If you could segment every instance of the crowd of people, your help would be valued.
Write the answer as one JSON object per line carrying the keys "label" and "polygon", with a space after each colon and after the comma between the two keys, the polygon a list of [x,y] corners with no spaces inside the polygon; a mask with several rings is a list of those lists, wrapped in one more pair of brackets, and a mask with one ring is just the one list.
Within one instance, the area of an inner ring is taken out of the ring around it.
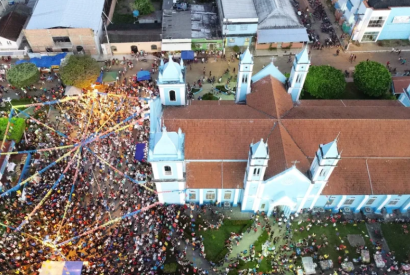
{"label": "crowd of people", "polygon": [[[152,173],[150,165],[143,160],[136,160],[134,156],[137,143],[149,143],[149,99],[159,93],[151,81],[138,82],[131,78],[125,78],[120,84],[106,88],[105,93],[87,92],[77,99],[55,104],[50,112],[48,105],[33,107],[33,114],[26,119],[27,130],[24,138],[15,146],[17,151],[33,150],[30,171],[31,178],[18,189],[12,189],[11,181],[5,184],[2,192],[6,192],[0,199],[0,208],[2,215],[0,233],[0,273],[11,274],[39,274],[43,261],[52,260],[85,262],[82,274],[157,274],[165,265],[165,260],[173,257],[183,264],[187,262],[177,245],[185,234],[183,229],[189,221],[182,222],[187,216],[178,217],[185,211],[180,206],[159,204],[154,185],[151,181]],[[189,264],[184,266],[180,274],[188,274],[194,270],[199,274],[206,274],[204,270]],[[36,103],[51,100],[47,92],[44,96],[33,98]],[[80,143],[77,147],[59,148]],[[108,137],[98,138],[109,133]],[[144,155],[148,149],[146,145]]]}

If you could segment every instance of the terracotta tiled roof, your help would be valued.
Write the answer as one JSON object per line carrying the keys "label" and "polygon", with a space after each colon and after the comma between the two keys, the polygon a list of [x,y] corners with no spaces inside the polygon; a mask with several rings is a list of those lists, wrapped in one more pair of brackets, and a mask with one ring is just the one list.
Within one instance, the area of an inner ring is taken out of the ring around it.
{"label": "terracotta tiled roof", "polygon": [[286,161],[285,154],[282,141],[280,128],[277,122],[274,128],[270,134],[267,141],[269,150],[269,154],[270,158],[268,162],[268,166],[265,172],[265,179],[268,179],[284,171],[287,167]]}
{"label": "terracotta tiled roof", "polygon": [[286,92],[282,83],[270,75],[259,80],[252,85],[252,93],[247,95],[246,101],[248,106],[252,107],[265,113],[276,118],[280,118],[285,114],[291,109],[293,108],[293,103],[291,97],[291,95]]}
{"label": "terracotta tiled roof", "polygon": [[279,81],[268,76],[252,84],[252,93],[247,96],[247,105],[236,105],[232,102],[222,101],[209,102],[197,101],[186,107],[166,107],[164,111],[164,124],[169,131],[177,131],[180,127],[185,134],[185,160],[217,160],[218,162],[191,162],[187,164],[187,183],[190,188],[223,188],[235,188],[243,183],[246,162],[219,162],[221,160],[244,160],[248,159],[249,145],[263,138],[268,143],[270,158],[264,179],[274,176],[295,164],[301,172],[306,173],[320,145],[333,141],[338,136],[338,147],[342,153],[342,157],[323,191],[323,195],[396,194],[410,193],[410,186],[407,182],[409,178],[410,156],[410,108],[403,107],[398,101],[388,100],[303,100],[294,107],[290,96]]}
{"label": "terracotta tiled roof", "polygon": [[321,195],[351,195],[372,194],[369,178],[366,165],[366,159],[341,159],[338,163],[337,167],[334,170],[327,184],[323,190]]}
{"label": "terracotta tiled roof", "polygon": [[222,188],[222,167],[221,169],[222,164],[219,162],[191,162],[186,164],[186,173],[187,187],[188,189],[205,188]]}
{"label": "terracotta tiled roof", "polygon": [[243,188],[243,184],[244,176],[247,164],[247,162],[225,162],[222,164],[223,172],[223,188],[226,189],[241,189]]}
{"label": "terracotta tiled roof", "polygon": [[0,37],[2,37],[12,41],[17,41],[18,37],[19,37],[22,30],[27,19],[27,16],[14,12],[10,12],[10,13],[4,16],[0,19]]}
{"label": "terracotta tiled roof", "polygon": [[409,194],[410,188],[409,182],[410,176],[410,172],[408,168],[410,165],[410,159],[368,159],[368,164],[371,177],[371,181],[373,189],[373,193],[378,195],[381,194]]}
{"label": "terracotta tiled roof", "polygon": [[188,188],[193,189],[203,189],[207,188],[214,189],[243,189],[243,183],[244,175],[247,163],[245,162],[189,162],[186,167],[187,171],[187,180]]}
{"label": "terracotta tiled roof", "polygon": [[[227,160],[234,159],[247,159],[249,150],[250,143],[258,141],[262,138],[266,140],[275,122],[275,119],[191,119],[193,118],[186,119],[182,118],[178,119],[169,119],[169,113],[167,114],[168,109],[165,109],[164,123],[168,131],[178,131],[179,127],[185,134],[185,159],[214,159],[223,159]],[[226,106],[216,106],[219,107],[228,107]],[[235,107],[243,107],[241,106],[232,106]],[[209,111],[212,112],[212,107]]]}
{"label": "terracotta tiled roof", "polygon": [[392,77],[393,85],[394,90],[395,94],[399,94],[403,93],[403,90],[405,90],[409,87],[410,83],[410,77],[408,76],[404,76],[402,77]]}
{"label": "terracotta tiled roof", "polygon": [[365,119],[381,119],[385,120],[392,119],[410,119],[410,112],[406,107],[402,106],[382,106],[366,107],[362,106],[360,107],[356,107],[322,106],[324,107],[316,106],[308,106],[310,107],[296,106],[286,114],[285,119],[348,119],[352,120]]}
{"label": "terracotta tiled roof", "polygon": [[245,105],[233,105],[229,104],[225,105],[214,105],[196,104],[192,105],[183,107],[166,107],[164,110],[164,119],[182,119],[205,120],[210,119],[214,120],[221,119],[226,120],[249,119],[269,119],[270,117],[265,114],[250,107]]}
{"label": "terracotta tiled roof", "polygon": [[298,169],[303,173],[305,173],[309,170],[310,166],[310,163],[307,157],[301,150],[290,135],[286,129],[281,123],[280,127],[282,142],[285,154],[286,164],[287,162],[287,167],[289,167],[295,164]]}
{"label": "terracotta tiled roof", "polygon": [[190,103],[190,105],[236,105],[235,101],[231,100],[192,100]]}
{"label": "terracotta tiled roof", "polygon": [[410,156],[410,120],[369,120],[329,119],[282,119],[281,122],[284,126],[303,153],[309,157],[314,157],[319,145],[327,143],[333,140],[339,135],[339,140],[338,144],[339,150],[343,151],[342,157],[406,157]]}
{"label": "terracotta tiled roof", "polygon": [[314,107],[312,106],[323,107],[327,106],[329,107],[333,106],[338,107],[350,107],[354,106],[357,107],[361,106],[365,107],[365,106],[369,107],[386,106],[401,106],[403,105],[399,102],[395,100],[300,100],[298,106],[303,107]]}

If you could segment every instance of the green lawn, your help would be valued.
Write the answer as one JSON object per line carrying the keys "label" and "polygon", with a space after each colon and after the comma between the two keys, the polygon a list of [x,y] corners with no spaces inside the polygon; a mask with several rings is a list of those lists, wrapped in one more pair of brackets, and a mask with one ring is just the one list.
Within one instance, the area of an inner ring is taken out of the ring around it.
{"label": "green lawn", "polygon": [[202,235],[204,240],[203,242],[205,247],[206,259],[210,261],[217,262],[224,258],[224,257],[229,250],[223,246],[225,246],[225,241],[229,239],[231,232],[240,233],[245,231],[253,222],[249,220],[225,220],[223,225],[217,230],[197,231],[196,234],[197,236]]}
{"label": "green lawn", "polygon": [[[395,251],[395,254],[398,260],[401,261],[409,260],[410,256],[410,235],[404,233],[403,225],[399,224],[383,223],[381,225],[383,236],[387,242],[388,246],[391,251]],[[410,224],[407,224],[407,229],[410,230]]]}
{"label": "green lawn", "polygon": [[[11,100],[11,104],[14,106],[23,105],[31,104],[32,102],[32,100],[30,99],[24,98],[26,99],[15,99]],[[11,107],[9,103],[5,103],[6,106],[4,107],[0,107],[0,111],[8,111],[12,108],[9,107]],[[28,107],[22,107],[17,109],[21,109],[23,110],[27,108]]]}
{"label": "green lawn", "polygon": [[[367,232],[366,226],[363,222],[356,225],[350,224],[345,225],[338,223],[334,228],[332,223],[328,223],[329,225],[327,227],[314,225],[310,230],[311,231],[306,231],[307,222],[303,222],[302,224],[293,226],[293,230],[301,228],[302,226],[306,228],[304,231],[293,232],[293,240],[296,242],[305,238],[307,239],[308,235],[316,234],[315,238],[318,244],[324,243],[321,237],[323,233],[328,239],[329,246],[320,248],[319,255],[323,255],[328,254],[330,259],[333,261],[335,267],[338,267],[338,257],[348,255],[350,260],[359,256],[356,252],[356,248],[351,247],[347,239],[347,235],[352,234],[359,234],[363,236],[366,245],[370,251],[370,255],[374,254],[373,253],[373,245],[371,242]],[[335,247],[341,245],[341,244],[346,246],[346,249],[337,251]]]}
{"label": "green lawn", "polygon": [[[262,250],[262,245],[267,241],[269,237],[268,233],[265,230],[259,237],[255,243],[254,242],[255,250],[255,255],[257,256]],[[269,261],[265,258],[261,261],[258,271],[261,272],[268,272],[272,270],[272,268]],[[257,263],[257,261],[253,261],[245,262],[241,260],[238,269],[240,270],[252,268],[256,267]],[[231,273],[234,274],[236,273]]]}

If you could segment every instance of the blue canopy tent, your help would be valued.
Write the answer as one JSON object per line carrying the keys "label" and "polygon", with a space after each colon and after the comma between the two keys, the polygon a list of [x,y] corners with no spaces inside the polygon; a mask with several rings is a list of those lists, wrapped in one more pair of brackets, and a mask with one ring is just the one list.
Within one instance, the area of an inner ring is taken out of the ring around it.
{"label": "blue canopy tent", "polygon": [[139,71],[137,74],[137,80],[139,81],[150,80],[151,78],[150,72],[148,71]]}
{"label": "blue canopy tent", "polygon": [[103,82],[103,80],[104,72],[101,72],[98,78],[97,77],[96,83],[100,83],[101,85]]}
{"label": "blue canopy tent", "polygon": [[184,60],[193,60],[194,58],[194,51],[182,51],[181,54],[181,58]]}
{"label": "blue canopy tent", "polygon": [[40,270],[40,275],[63,275],[67,274],[74,275],[81,275],[81,271],[83,266],[83,262],[79,261],[68,261],[64,262],[56,261],[49,261],[47,262],[43,262],[42,266]]}
{"label": "blue canopy tent", "polygon": [[140,161],[144,160],[144,152],[146,145],[145,143],[137,143],[136,148],[135,156],[135,160]]}
{"label": "blue canopy tent", "polygon": [[61,60],[65,58],[67,53],[61,53],[54,56],[46,56],[39,58],[32,58],[28,60],[19,60],[16,62],[17,66],[18,64],[27,63],[31,63],[35,64],[38,68],[50,68],[53,66],[60,66]]}

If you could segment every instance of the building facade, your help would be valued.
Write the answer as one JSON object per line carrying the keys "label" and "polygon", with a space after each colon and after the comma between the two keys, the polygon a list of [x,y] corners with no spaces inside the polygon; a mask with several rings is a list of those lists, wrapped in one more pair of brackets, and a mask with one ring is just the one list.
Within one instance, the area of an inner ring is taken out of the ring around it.
{"label": "building facade", "polygon": [[[159,78],[161,97],[150,102],[151,128],[148,161],[153,165],[153,180],[156,184],[160,201],[166,203],[193,203],[198,204],[215,203],[235,206],[240,205],[242,211],[264,211],[269,214],[275,211],[282,211],[287,215],[305,208],[317,211],[380,213],[407,212],[410,206],[410,189],[408,183],[408,172],[410,149],[409,131],[410,127],[410,98],[407,92],[400,101],[382,100],[299,100],[300,92],[310,64],[307,48],[298,54],[288,82],[272,63],[248,79],[254,80],[249,89],[244,89],[245,101],[236,102],[232,101],[183,101],[176,98],[186,98],[186,91],[182,88],[177,91],[174,85],[183,84],[184,80],[181,76],[184,68],[171,60],[168,64],[162,64]],[[253,62],[247,50],[241,57],[238,72]],[[167,83],[164,79],[171,76],[173,81]]]}
{"label": "building facade", "polygon": [[241,0],[237,1],[229,0],[218,0],[217,3],[221,29],[225,47],[240,46],[246,47],[250,45],[257,32],[258,22],[258,17],[254,5],[253,0]]}
{"label": "building facade", "polygon": [[335,8],[341,11],[348,27],[348,29],[353,36],[353,40],[361,42],[375,42],[379,40],[400,39],[410,40],[410,6],[408,2],[404,1],[391,1],[369,0],[340,0],[335,3]]}
{"label": "building facade", "polygon": [[104,24],[108,24],[109,20],[107,17],[115,7],[115,1],[109,0],[91,0],[86,2],[79,0],[66,1],[60,0],[39,0],[34,9],[33,14],[24,30],[24,34],[33,52],[68,52],[83,51],[89,54],[101,54],[101,46]]}

